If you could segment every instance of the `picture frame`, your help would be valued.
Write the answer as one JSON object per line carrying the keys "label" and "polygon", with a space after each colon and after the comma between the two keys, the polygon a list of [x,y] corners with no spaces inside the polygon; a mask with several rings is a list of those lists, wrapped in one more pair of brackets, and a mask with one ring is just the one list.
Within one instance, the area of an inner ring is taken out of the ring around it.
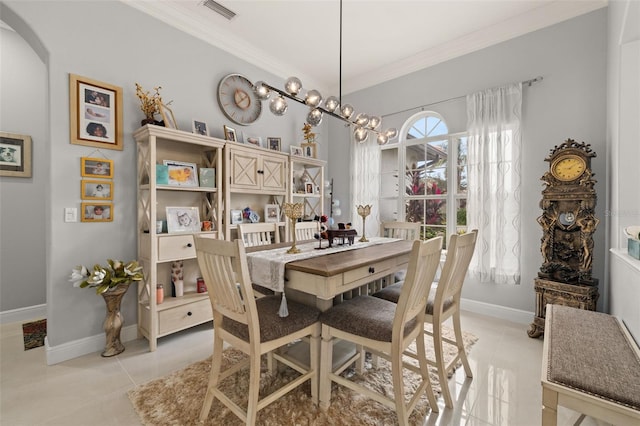
{"label": "picture frame", "polygon": [[81,205],[82,214],[81,218],[81,222],[113,222],[113,203],[86,202],[82,202]]}
{"label": "picture frame", "polygon": [[280,213],[279,206],[276,204],[265,204],[264,210],[264,214],[265,222],[270,223],[277,222],[275,223],[279,222],[280,217]]}
{"label": "picture frame", "polygon": [[167,206],[166,211],[167,229],[168,233],[194,233],[199,232],[201,228],[199,211],[197,207],[179,207]]}
{"label": "picture frame", "polygon": [[4,132],[0,132],[0,176],[29,178],[32,177],[32,140],[30,136]]}
{"label": "picture frame", "polygon": [[195,163],[170,160],[163,160],[163,164],[168,168],[168,186],[193,187],[199,187],[197,166]]}
{"label": "picture frame", "polygon": [[164,103],[160,103],[159,108],[162,119],[166,128],[169,128],[178,130],[177,121],[176,123],[175,117],[172,110]]}
{"label": "picture frame", "polygon": [[113,178],[114,174],[114,167],[113,160],[109,160],[104,158],[81,157],[81,176],[86,177],[103,178],[101,179]]}
{"label": "picture frame", "polygon": [[231,224],[239,224],[243,222],[243,217],[242,210],[231,210],[230,213],[230,220]]}
{"label": "picture frame", "polygon": [[306,183],[305,184],[305,194],[314,194],[314,187],[313,183],[309,182],[308,182]]}
{"label": "picture frame", "polygon": [[209,136],[209,132],[208,127],[206,122],[201,120],[193,119],[192,122],[192,133],[205,136]]}
{"label": "picture frame", "polygon": [[267,137],[267,145],[268,149],[276,151],[281,151],[281,138],[279,137]]}
{"label": "picture frame", "polygon": [[298,156],[302,157],[304,156],[304,152],[301,146],[290,146],[290,155],[294,156]]}
{"label": "picture frame", "polygon": [[70,143],[104,149],[123,150],[123,93],[122,88],[117,86],[74,74],[69,74],[70,94]]}
{"label": "picture frame", "polygon": [[246,133],[243,133],[244,138],[243,141],[246,144],[251,145],[257,147],[263,147],[263,144],[262,137],[258,136],[247,135]]}
{"label": "picture frame", "polygon": [[237,136],[236,134],[236,130],[228,126],[224,125],[223,124],[224,134],[225,140],[234,142],[238,142]]}
{"label": "picture frame", "polygon": [[81,199],[86,200],[113,200],[113,182],[105,180],[94,180],[82,179],[81,182]]}
{"label": "picture frame", "polygon": [[303,151],[303,155],[304,157],[313,158],[317,158],[317,144],[315,143],[303,143],[300,145]]}

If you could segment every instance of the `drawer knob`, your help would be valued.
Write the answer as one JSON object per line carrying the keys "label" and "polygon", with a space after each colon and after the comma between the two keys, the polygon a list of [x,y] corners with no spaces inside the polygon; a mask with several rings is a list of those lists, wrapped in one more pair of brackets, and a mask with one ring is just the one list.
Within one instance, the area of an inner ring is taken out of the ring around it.
{"label": "drawer knob", "polygon": [[369,267],[369,273],[375,273],[375,268],[373,267]]}
{"label": "drawer knob", "polygon": [[192,316],[192,312],[190,311],[188,311],[187,314],[187,316]]}
{"label": "drawer knob", "polygon": [[188,247],[190,247],[188,248],[192,247],[192,243],[189,243],[185,246]]}

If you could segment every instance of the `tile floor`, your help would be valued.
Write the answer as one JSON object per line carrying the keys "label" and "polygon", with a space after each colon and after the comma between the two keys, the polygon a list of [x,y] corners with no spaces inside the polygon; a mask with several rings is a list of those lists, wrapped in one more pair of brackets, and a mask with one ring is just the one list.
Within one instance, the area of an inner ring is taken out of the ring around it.
{"label": "tile floor", "polygon": [[[51,366],[46,366],[44,347],[23,351],[21,324],[0,324],[0,426],[52,425],[78,426],[93,425],[140,425],[139,420],[127,397],[127,391],[137,385],[168,374],[209,356],[211,352],[212,333],[211,325],[207,324],[161,339],[156,352],[149,352],[146,340],[127,342],[125,351],[116,357],[103,358],[97,353],[84,356]],[[541,424],[541,401],[540,378],[542,339],[530,339],[526,333],[527,325],[510,322],[486,316],[465,312],[462,318],[463,327],[480,338],[470,352],[470,361],[474,374],[473,380],[466,380],[462,367],[448,383],[457,397],[455,408],[447,411],[440,397],[441,412],[425,418],[425,425],[484,425],[533,426]],[[579,414],[561,408],[559,425],[579,425]],[[582,426],[604,425],[590,418],[582,420]]]}

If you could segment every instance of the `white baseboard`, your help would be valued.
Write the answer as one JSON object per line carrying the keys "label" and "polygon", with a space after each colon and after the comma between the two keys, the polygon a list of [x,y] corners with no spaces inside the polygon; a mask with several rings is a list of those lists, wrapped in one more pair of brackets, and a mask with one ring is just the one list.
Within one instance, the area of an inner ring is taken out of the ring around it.
{"label": "white baseboard", "polygon": [[31,320],[35,320],[39,319],[46,318],[46,304],[42,304],[23,308],[0,312],[0,324],[14,323],[19,322],[26,322]]}
{"label": "white baseboard", "polygon": [[464,310],[480,314],[499,318],[523,324],[529,324],[533,321],[534,313],[522,310],[487,303],[468,299],[461,298],[461,308]]}
{"label": "white baseboard", "polygon": [[[47,365],[51,365],[91,353],[100,352],[104,351],[105,341],[105,335],[103,333],[77,340],[52,347],[50,346],[47,338],[45,338],[45,348]],[[137,339],[137,324],[124,326],[121,331],[121,340],[123,343]]]}

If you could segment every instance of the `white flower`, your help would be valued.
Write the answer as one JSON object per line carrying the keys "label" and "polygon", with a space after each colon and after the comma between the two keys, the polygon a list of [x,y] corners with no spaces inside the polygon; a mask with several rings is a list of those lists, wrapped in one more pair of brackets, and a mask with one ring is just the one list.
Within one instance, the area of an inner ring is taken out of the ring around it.
{"label": "white flower", "polygon": [[79,287],[81,282],[88,276],[88,272],[86,268],[86,267],[80,265],[75,267],[72,271],[69,281],[73,283],[74,287]]}
{"label": "white flower", "polygon": [[92,271],[91,275],[87,280],[87,282],[91,285],[101,285],[106,275],[106,271],[103,269],[94,269],[96,270]]}

